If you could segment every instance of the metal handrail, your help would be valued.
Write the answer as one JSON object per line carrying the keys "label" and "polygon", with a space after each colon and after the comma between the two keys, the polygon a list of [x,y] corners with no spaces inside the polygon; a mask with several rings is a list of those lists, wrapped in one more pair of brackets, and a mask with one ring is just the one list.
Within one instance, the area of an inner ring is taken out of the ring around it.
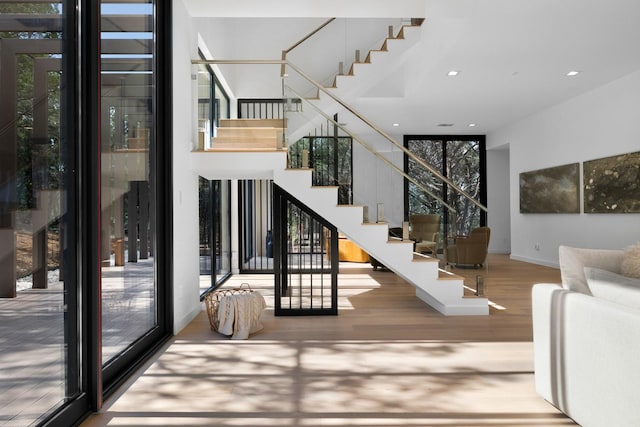
{"label": "metal handrail", "polygon": [[[282,51],[282,61],[286,61],[287,54],[321,30],[330,23],[336,19],[335,17],[329,19],[317,28],[309,33],[297,42],[287,49]],[[281,65],[281,77],[284,77],[286,74],[286,63]]]}
{"label": "metal handrail", "polygon": [[457,192],[469,200],[483,211],[488,212],[488,209],[448,178],[440,174],[440,172],[401,144],[396,141],[389,135],[374,124],[371,121],[321,85],[294,64],[287,60],[287,65],[294,70],[313,85],[331,98],[352,114],[358,118],[379,134],[401,150],[413,160],[421,166],[429,171],[452,188]]}
{"label": "metal handrail", "polygon": [[208,60],[201,59],[192,61],[193,65],[203,64],[214,64],[261,65],[268,64],[275,65],[282,64],[290,67],[311,84],[331,98],[340,105],[398,148],[414,161],[427,170],[475,205],[484,212],[488,212],[488,209],[447,177],[443,176],[437,169],[430,165],[394,139],[384,131],[380,129],[367,118],[345,102],[325,88],[311,77],[294,64],[287,60]]}
{"label": "metal handrail", "polygon": [[[315,105],[304,98],[300,98],[314,109],[327,120],[350,136],[366,149],[389,166],[391,168],[418,187],[421,190],[441,203],[451,212],[455,212],[455,208],[450,205],[420,183],[414,178],[407,174],[388,159],[377,151],[363,140],[349,131],[345,126],[337,122],[332,118],[321,110]],[[287,85],[285,87],[298,97],[301,97],[296,91]]]}

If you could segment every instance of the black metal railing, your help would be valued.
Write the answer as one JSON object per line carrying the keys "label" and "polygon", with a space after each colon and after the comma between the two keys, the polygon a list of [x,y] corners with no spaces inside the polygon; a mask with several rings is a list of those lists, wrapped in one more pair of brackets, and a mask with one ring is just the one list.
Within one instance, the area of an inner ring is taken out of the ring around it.
{"label": "black metal railing", "polygon": [[275,298],[275,316],[291,315],[337,315],[338,233],[334,226],[278,186],[274,184],[274,242]]}
{"label": "black metal railing", "polygon": [[326,126],[320,127],[320,136],[306,136],[289,147],[289,162],[291,168],[300,168],[307,167],[313,170],[312,181],[313,186],[338,186],[338,204],[348,205],[353,203],[353,142],[351,137],[338,133],[338,128],[328,121]]}
{"label": "black metal railing", "polygon": [[281,119],[285,118],[285,112],[294,112],[301,111],[302,105],[301,100],[296,100],[277,98],[257,99],[245,98],[237,100],[237,117],[249,119]]}

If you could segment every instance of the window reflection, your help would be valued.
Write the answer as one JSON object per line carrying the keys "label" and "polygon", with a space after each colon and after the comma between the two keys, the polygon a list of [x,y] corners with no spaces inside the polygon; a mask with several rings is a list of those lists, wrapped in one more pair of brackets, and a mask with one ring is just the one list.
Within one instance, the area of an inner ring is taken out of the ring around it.
{"label": "window reflection", "polygon": [[69,372],[78,372],[69,356],[76,348],[75,337],[65,336],[65,319],[69,319],[68,302],[74,294],[73,265],[63,261],[69,218],[65,210],[67,191],[65,174],[69,171],[66,155],[69,142],[63,135],[61,124],[64,120],[62,57],[62,4],[41,2],[20,3],[0,2],[0,138],[0,343],[0,364],[2,371],[0,382],[0,419],[16,425],[30,425],[56,408],[77,392],[78,377],[69,377]]}
{"label": "window reflection", "polygon": [[156,304],[154,248],[155,244],[155,201],[153,187],[153,166],[150,155],[154,148],[154,71],[153,18],[151,5],[144,1],[102,5],[101,28],[101,160],[101,243],[102,265],[101,279],[102,297],[102,357],[105,364],[131,345],[156,325]]}

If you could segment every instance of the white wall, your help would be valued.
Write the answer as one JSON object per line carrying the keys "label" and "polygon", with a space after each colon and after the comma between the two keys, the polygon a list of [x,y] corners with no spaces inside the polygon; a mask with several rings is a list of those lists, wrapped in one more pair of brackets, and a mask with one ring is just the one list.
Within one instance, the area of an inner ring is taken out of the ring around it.
{"label": "white wall", "polygon": [[509,194],[510,188],[509,165],[509,152],[508,147],[501,147],[498,149],[487,150],[487,206],[489,211],[487,217],[487,224],[491,229],[491,234],[489,248],[490,253],[508,254],[511,250],[510,207],[510,199]]}
{"label": "white wall", "polygon": [[[282,50],[289,48],[326,21],[326,18],[196,18],[194,23],[215,59],[244,59],[281,60]],[[332,82],[340,61],[345,63],[345,74],[354,58],[356,49],[361,49],[361,57],[363,61],[369,48],[379,49],[387,33],[387,25],[394,25],[397,31],[401,19],[371,19],[343,18],[337,19],[292,51],[287,58],[319,82],[328,85]],[[280,77],[280,65],[221,65],[220,69],[237,98],[267,98],[280,97],[282,93],[282,83]],[[289,77],[287,83],[304,96],[310,92],[311,86],[292,70],[288,70]]]}
{"label": "white wall", "polygon": [[[637,116],[640,109],[640,70],[580,96],[548,109],[519,122],[488,135],[488,145],[494,147],[509,143],[510,151],[510,176],[511,246],[512,258],[552,266],[558,266],[558,245],[566,245],[594,248],[621,248],[640,241],[640,214],[519,214],[519,173],[576,162],[581,162],[640,150],[640,121]],[[539,251],[534,248],[535,243],[539,243]]]}
{"label": "white wall", "polygon": [[196,108],[196,81],[192,79],[193,68],[190,61],[197,57],[197,35],[182,1],[173,1],[173,182],[173,263],[174,333],[180,332],[201,310],[199,298],[199,266],[198,175],[192,172],[189,166],[189,154],[194,143]]}

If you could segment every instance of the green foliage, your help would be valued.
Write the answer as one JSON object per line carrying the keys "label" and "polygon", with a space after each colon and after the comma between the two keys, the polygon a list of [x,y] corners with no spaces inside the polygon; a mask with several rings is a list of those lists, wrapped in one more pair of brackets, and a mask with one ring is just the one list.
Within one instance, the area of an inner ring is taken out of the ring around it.
{"label": "green foliage", "polygon": [[[409,148],[412,152],[446,176],[475,200],[479,200],[481,188],[480,161],[480,144],[475,141],[466,141],[416,140],[409,142]],[[480,225],[480,210],[473,202],[444,185],[437,177],[414,161],[410,159],[409,163],[408,174],[449,204],[455,208],[457,232],[461,234],[467,234],[471,229]],[[409,183],[409,214],[428,213],[439,213],[444,216],[448,214],[447,210],[442,206],[441,202],[418,189],[414,184]],[[446,160],[443,157],[446,142]]]}
{"label": "green foliage", "polygon": [[[16,171],[17,193],[19,209],[30,209],[35,207],[35,190],[59,188],[62,169],[59,152],[60,148],[60,120],[61,102],[60,91],[61,77],[60,72],[50,72],[47,77],[47,94],[40,99],[35,99],[34,76],[34,69],[36,61],[41,58],[49,58],[58,52],[40,54],[18,54],[16,60],[16,81],[10,82],[16,86],[16,115],[14,121],[16,133],[16,146],[17,158]],[[59,15],[60,11],[56,3],[1,3],[0,14],[18,14],[23,15],[44,14]],[[9,39],[32,40],[34,44],[43,39],[61,39],[61,32],[7,32],[0,29],[0,39]],[[44,103],[47,107],[46,136],[38,141],[34,141],[34,108]],[[7,76],[2,76],[3,83],[7,85]]]}

